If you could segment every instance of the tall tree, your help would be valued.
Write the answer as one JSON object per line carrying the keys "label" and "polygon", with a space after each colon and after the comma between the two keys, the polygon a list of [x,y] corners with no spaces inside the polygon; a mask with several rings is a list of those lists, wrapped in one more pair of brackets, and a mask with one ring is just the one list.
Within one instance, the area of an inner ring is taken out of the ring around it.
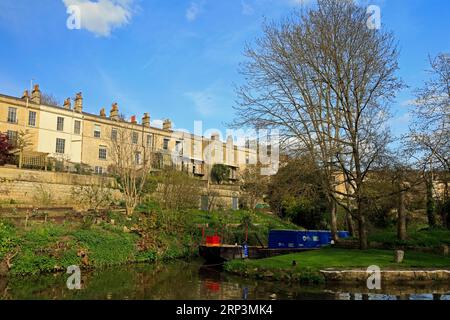
{"label": "tall tree", "polygon": [[[416,91],[416,98],[414,102],[414,108],[412,113],[414,117],[407,140],[407,146],[410,152],[416,156],[418,166],[423,170],[423,178],[427,187],[427,215],[429,224],[432,228],[436,223],[433,191],[433,184],[434,178],[438,178],[444,185],[444,193],[442,199],[444,204],[449,202],[448,187],[450,180],[450,54],[446,53],[442,53],[433,58],[429,57],[431,69],[429,71],[430,79],[425,82],[424,86]],[[446,218],[449,214],[449,205],[442,205],[442,223],[446,225]]]}
{"label": "tall tree", "polygon": [[[284,144],[301,152],[307,152],[321,168],[322,186],[326,192],[331,212],[331,225],[334,235],[336,230],[336,201],[345,208],[357,221],[361,249],[367,248],[367,231],[364,209],[365,202],[364,185],[367,174],[375,163],[381,159],[389,139],[388,131],[385,126],[389,114],[387,104],[403,84],[395,75],[398,55],[393,35],[382,30],[370,30],[367,26],[368,17],[364,8],[357,6],[352,0],[319,0],[317,9],[309,9],[279,23],[272,23],[264,25],[264,36],[256,41],[255,48],[247,48],[246,55],[249,59],[241,71],[247,81],[238,91],[239,98],[237,125],[252,125],[256,127],[277,128],[281,131]],[[336,185],[340,183],[336,176],[343,174],[351,192],[337,192]]]}

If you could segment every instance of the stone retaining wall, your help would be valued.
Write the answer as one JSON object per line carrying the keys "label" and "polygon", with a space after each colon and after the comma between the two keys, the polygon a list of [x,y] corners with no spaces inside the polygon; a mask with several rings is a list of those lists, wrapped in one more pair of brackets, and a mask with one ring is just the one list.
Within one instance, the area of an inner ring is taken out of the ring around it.
{"label": "stone retaining wall", "polygon": [[[81,175],[68,173],[44,171],[38,171],[4,167],[0,167],[0,203],[7,204],[22,204],[38,206],[71,206],[81,210],[83,206],[78,203],[74,194],[74,189],[81,186],[102,185],[107,186],[111,191],[115,200],[121,199],[121,194],[117,188],[116,182],[114,178],[92,175]],[[239,185],[210,185],[210,188],[218,194],[217,198],[224,204],[226,208],[231,208],[233,197],[239,197],[240,193]],[[207,189],[206,185],[201,184],[202,193],[206,194]]]}
{"label": "stone retaining wall", "polygon": [[[435,281],[450,282],[450,270],[381,270],[381,281],[383,282],[398,283],[416,281]],[[326,281],[333,282],[355,282],[364,283],[371,274],[364,270],[320,270],[321,274],[325,277]]]}
{"label": "stone retaining wall", "polygon": [[116,184],[114,179],[109,177],[89,176],[66,173],[39,171],[0,167],[0,202],[7,203],[32,204],[37,206],[46,205],[59,206],[63,205],[70,206],[79,207],[79,204],[74,196],[74,188],[82,186],[99,185],[103,185],[109,188],[116,199],[120,198],[120,193],[116,188]]}

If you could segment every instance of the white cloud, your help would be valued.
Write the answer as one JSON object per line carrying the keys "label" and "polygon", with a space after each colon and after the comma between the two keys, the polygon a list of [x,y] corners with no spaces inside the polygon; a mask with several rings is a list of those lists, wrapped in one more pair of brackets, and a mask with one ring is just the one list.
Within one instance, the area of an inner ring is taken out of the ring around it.
{"label": "white cloud", "polygon": [[151,126],[157,128],[161,128],[163,127],[163,123],[164,121],[160,119],[154,119],[152,120],[151,121]]}
{"label": "white cloud", "polygon": [[224,85],[222,81],[219,80],[200,90],[186,92],[184,95],[191,100],[194,106],[197,113],[203,117],[216,116],[223,114],[233,97],[230,93],[226,85]]}
{"label": "white cloud", "polygon": [[200,115],[205,116],[209,116],[213,114],[216,108],[216,104],[214,100],[214,94],[209,88],[203,91],[190,92],[186,93],[186,96],[190,98],[193,102],[196,108],[196,110]]}
{"label": "white cloud", "polygon": [[63,2],[67,8],[70,6],[75,6],[79,8],[81,25],[81,29],[85,29],[93,33],[97,36],[108,37],[113,29],[121,27],[129,23],[131,19],[133,11],[134,0],[100,0],[96,1],[84,0],[63,0]]}
{"label": "white cloud", "polygon": [[186,19],[191,22],[196,20],[197,18],[201,13],[203,11],[204,1],[192,1],[186,11]]}
{"label": "white cloud", "polygon": [[242,14],[246,15],[250,15],[254,14],[254,9],[248,2],[244,1],[241,2],[242,6]]}
{"label": "white cloud", "polygon": [[287,0],[288,4],[296,6],[299,5],[307,5],[313,2],[315,0]]}

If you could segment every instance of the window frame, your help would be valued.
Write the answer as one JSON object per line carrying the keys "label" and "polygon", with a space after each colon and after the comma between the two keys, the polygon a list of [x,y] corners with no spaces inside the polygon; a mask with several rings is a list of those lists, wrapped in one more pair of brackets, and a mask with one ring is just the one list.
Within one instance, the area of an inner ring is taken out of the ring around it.
{"label": "window frame", "polygon": [[74,134],[77,135],[81,135],[81,120],[74,120]]}
{"label": "window frame", "polygon": [[[101,126],[96,124],[94,124],[94,128],[93,135],[94,138],[99,138],[97,139],[101,138]],[[98,137],[97,135],[98,132]]]}
{"label": "window frame", "polygon": [[142,163],[142,153],[138,151],[136,152],[135,153],[135,164],[137,165],[141,165]]}
{"label": "window frame", "polygon": [[139,142],[139,133],[135,131],[133,131],[132,134],[132,144],[133,144],[137,145]]}
{"label": "window frame", "polygon": [[[30,110],[28,114],[28,126],[32,127],[36,127],[37,119],[37,112],[35,111]],[[33,123],[31,123],[31,120],[33,120]],[[31,116],[34,115],[33,117]]]}
{"label": "window frame", "polygon": [[169,145],[170,139],[168,138],[164,138],[163,143],[163,150],[169,150]]}
{"label": "window frame", "polygon": [[[99,146],[99,160],[107,160],[107,147],[105,146]],[[104,157],[102,157],[103,153],[104,150]]]}
{"label": "window frame", "polygon": [[[18,124],[17,110],[19,110],[15,107],[8,107],[7,122],[10,123],[14,124]],[[12,117],[13,114],[13,119]]]}
{"label": "window frame", "polygon": [[7,130],[8,143],[13,146],[16,146],[17,144],[18,135],[18,131],[12,130]]}
{"label": "window frame", "polygon": [[[65,145],[66,139],[58,138],[56,138],[56,142],[55,153],[58,154],[65,154]],[[62,144],[62,152],[60,152],[61,150],[58,151],[58,147],[61,147],[61,142]],[[60,144],[57,143],[59,142]]]}
{"label": "window frame", "polygon": [[63,132],[64,130],[64,117],[62,117],[58,116],[57,119],[57,131]]}
{"label": "window frame", "polygon": [[112,128],[111,131],[111,137],[110,137],[112,141],[117,141],[118,133],[118,129],[116,128]]}
{"label": "window frame", "polygon": [[102,175],[104,174],[103,167],[101,166],[95,166],[94,169],[94,173],[97,175]]}

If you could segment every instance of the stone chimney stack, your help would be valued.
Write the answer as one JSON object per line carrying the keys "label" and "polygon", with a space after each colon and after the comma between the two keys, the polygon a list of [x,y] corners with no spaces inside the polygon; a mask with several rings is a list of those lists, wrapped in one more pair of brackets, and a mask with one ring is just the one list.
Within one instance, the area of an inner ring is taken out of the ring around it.
{"label": "stone chimney stack", "polygon": [[83,102],[82,93],[80,92],[76,94],[74,110],[76,111],[74,112],[82,113],[83,106]]}
{"label": "stone chimney stack", "polygon": [[169,119],[165,119],[167,120],[164,120],[163,125],[163,130],[169,131],[172,130],[172,123]]}
{"label": "stone chimney stack", "polygon": [[211,140],[214,141],[219,141],[220,136],[219,133],[215,132],[216,133],[212,133],[211,136]]}
{"label": "stone chimney stack", "polygon": [[144,115],[142,119],[142,125],[145,127],[149,128],[150,126],[150,117],[148,113],[144,113]]}
{"label": "stone chimney stack", "polygon": [[41,104],[41,92],[37,83],[35,86],[34,84],[34,88],[32,92],[32,96],[31,100],[35,103],[37,104]]}
{"label": "stone chimney stack", "polygon": [[23,101],[24,100],[29,99],[29,91],[27,90],[25,90],[22,96]]}
{"label": "stone chimney stack", "polygon": [[63,107],[66,109],[69,109],[70,111],[71,107],[71,100],[70,98],[68,98],[65,100],[64,101]]}
{"label": "stone chimney stack", "polygon": [[113,103],[110,112],[110,116],[111,120],[119,121],[119,108],[117,103]]}

